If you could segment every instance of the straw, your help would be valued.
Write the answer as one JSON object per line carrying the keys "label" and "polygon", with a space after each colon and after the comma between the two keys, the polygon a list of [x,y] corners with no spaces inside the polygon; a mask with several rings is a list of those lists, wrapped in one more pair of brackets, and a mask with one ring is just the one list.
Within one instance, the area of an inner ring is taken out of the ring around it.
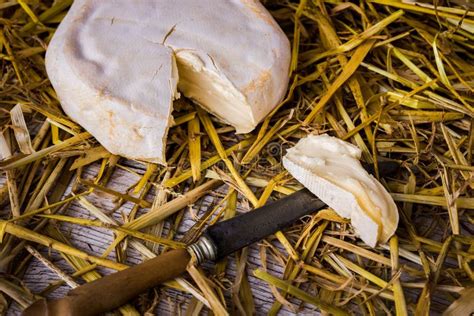
{"label": "straw", "polygon": [[[57,252],[76,272],[70,276],[90,282],[102,276],[95,268],[123,269],[128,247],[138,251],[143,258],[153,257],[169,248],[178,248],[196,239],[207,226],[263,205],[303,188],[283,168],[281,162],[286,150],[308,134],[328,133],[359,146],[364,162],[389,159],[401,162],[400,173],[380,179],[398,205],[400,221],[396,235],[386,244],[371,248],[364,244],[348,221],[328,209],[306,216],[289,227],[205,270],[190,268],[193,279],[171,281],[162,286],[190,294],[189,316],[199,313],[228,313],[253,314],[261,311],[262,289],[267,288],[275,301],[266,313],[274,316],[284,307],[295,312],[307,312],[302,301],[323,312],[349,312],[359,314],[437,314],[469,308],[472,283],[474,251],[471,233],[474,179],[473,155],[474,149],[474,32],[474,13],[467,2],[458,0],[440,2],[380,0],[358,1],[262,0],[290,40],[292,52],[288,77],[289,86],[281,101],[253,132],[237,135],[234,129],[183,96],[175,102],[166,147],[167,166],[162,166],[148,161],[132,160],[112,154],[91,135],[64,113],[45,72],[45,53],[49,42],[73,0],[32,1],[20,0],[1,3],[0,56],[3,71],[0,89],[0,205],[3,211],[0,226],[0,266],[12,275],[0,281],[0,291],[25,307],[37,298],[19,283],[32,256],[25,256],[27,244],[40,244],[44,250]],[[76,248],[61,231],[69,225],[100,228],[115,234],[103,254]],[[181,305],[165,294],[141,307],[132,303],[119,309],[123,315],[135,315],[168,301]],[[68,210],[72,204],[86,210],[93,219],[85,219]],[[277,265],[282,274],[277,277],[270,273],[269,264]],[[45,295],[63,282],[57,281],[46,287]],[[205,196],[213,204],[201,211]],[[179,240],[185,225],[193,227]],[[251,270],[258,261],[256,282]]]}

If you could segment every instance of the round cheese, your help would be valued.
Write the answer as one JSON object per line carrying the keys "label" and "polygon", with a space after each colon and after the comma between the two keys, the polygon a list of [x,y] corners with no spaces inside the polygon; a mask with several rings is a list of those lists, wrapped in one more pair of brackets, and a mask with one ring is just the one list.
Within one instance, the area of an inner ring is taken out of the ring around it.
{"label": "round cheese", "polygon": [[135,1],[123,0],[98,1],[92,0],[76,0],[54,36],[47,51],[46,64],[48,74],[65,112],[93,135],[109,151],[126,157],[164,163],[167,130],[172,122],[172,101],[179,97],[178,90],[224,121],[234,126],[238,133],[250,132],[281,100],[287,90],[290,55],[289,41],[268,12],[257,0],[139,0]]}

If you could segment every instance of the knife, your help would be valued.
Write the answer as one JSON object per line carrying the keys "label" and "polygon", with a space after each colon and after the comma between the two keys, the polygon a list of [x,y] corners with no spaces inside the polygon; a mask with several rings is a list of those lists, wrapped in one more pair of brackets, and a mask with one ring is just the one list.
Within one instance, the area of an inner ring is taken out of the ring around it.
{"label": "knife", "polygon": [[[194,263],[199,264],[209,260],[217,261],[240,249],[260,240],[290,225],[303,216],[310,214],[324,207],[325,203],[320,200],[307,189],[303,189],[252,211],[218,223],[208,228],[195,243],[191,244],[185,249],[177,249],[169,251],[159,256],[127,269],[104,277],[71,290],[66,296],[60,299],[52,300],[41,299],[35,302],[23,312],[24,316],[42,315],[55,316],[81,316],[98,315],[119,307],[123,305],[148,289],[175,278],[184,273],[192,258]],[[399,163],[390,161],[378,162],[379,172],[381,176],[393,174],[399,170]],[[373,167],[369,165],[363,165],[368,172],[373,173]]]}

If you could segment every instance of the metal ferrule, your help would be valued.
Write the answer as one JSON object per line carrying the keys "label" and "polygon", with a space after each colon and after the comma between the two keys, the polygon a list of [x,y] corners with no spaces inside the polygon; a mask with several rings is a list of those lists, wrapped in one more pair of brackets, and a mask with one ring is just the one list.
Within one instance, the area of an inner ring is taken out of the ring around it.
{"label": "metal ferrule", "polygon": [[217,248],[213,241],[212,241],[210,237],[203,235],[198,240],[198,241],[192,244],[187,247],[188,252],[193,256],[198,264],[200,264],[207,260],[215,261],[217,254]]}

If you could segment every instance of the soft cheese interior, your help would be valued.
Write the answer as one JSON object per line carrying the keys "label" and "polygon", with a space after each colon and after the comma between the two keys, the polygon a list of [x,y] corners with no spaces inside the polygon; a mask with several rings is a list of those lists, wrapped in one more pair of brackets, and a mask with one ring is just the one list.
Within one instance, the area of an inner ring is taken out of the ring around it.
{"label": "soft cheese interior", "polygon": [[116,1],[75,0],[48,47],[46,59],[47,72],[66,113],[97,138],[101,144],[113,153],[133,158],[165,163],[164,151],[167,132],[170,124],[173,100],[179,97],[178,90],[226,122],[234,126],[239,133],[249,132],[278,104],[286,92],[290,57],[289,41],[277,24],[258,0],[188,0],[172,1],[166,0]]}
{"label": "soft cheese interior", "polygon": [[374,248],[378,242],[386,243],[398,226],[398,210],[391,196],[381,184],[363,168],[359,160],[361,156],[361,150],[353,145],[325,134],[320,136],[310,135],[300,140],[293,148],[289,149],[283,160],[284,166],[291,174],[296,179],[344,218],[349,218],[354,228],[364,242]]}
{"label": "soft cheese interior", "polygon": [[218,70],[214,66],[211,59],[206,55],[203,56],[194,51],[186,50],[180,50],[175,53],[180,77],[178,84],[178,88],[183,94],[199,103],[202,106],[236,128],[237,133],[241,133],[250,132],[258,123],[252,112],[252,108],[248,103],[246,97],[234,86],[230,80],[220,74]]}

